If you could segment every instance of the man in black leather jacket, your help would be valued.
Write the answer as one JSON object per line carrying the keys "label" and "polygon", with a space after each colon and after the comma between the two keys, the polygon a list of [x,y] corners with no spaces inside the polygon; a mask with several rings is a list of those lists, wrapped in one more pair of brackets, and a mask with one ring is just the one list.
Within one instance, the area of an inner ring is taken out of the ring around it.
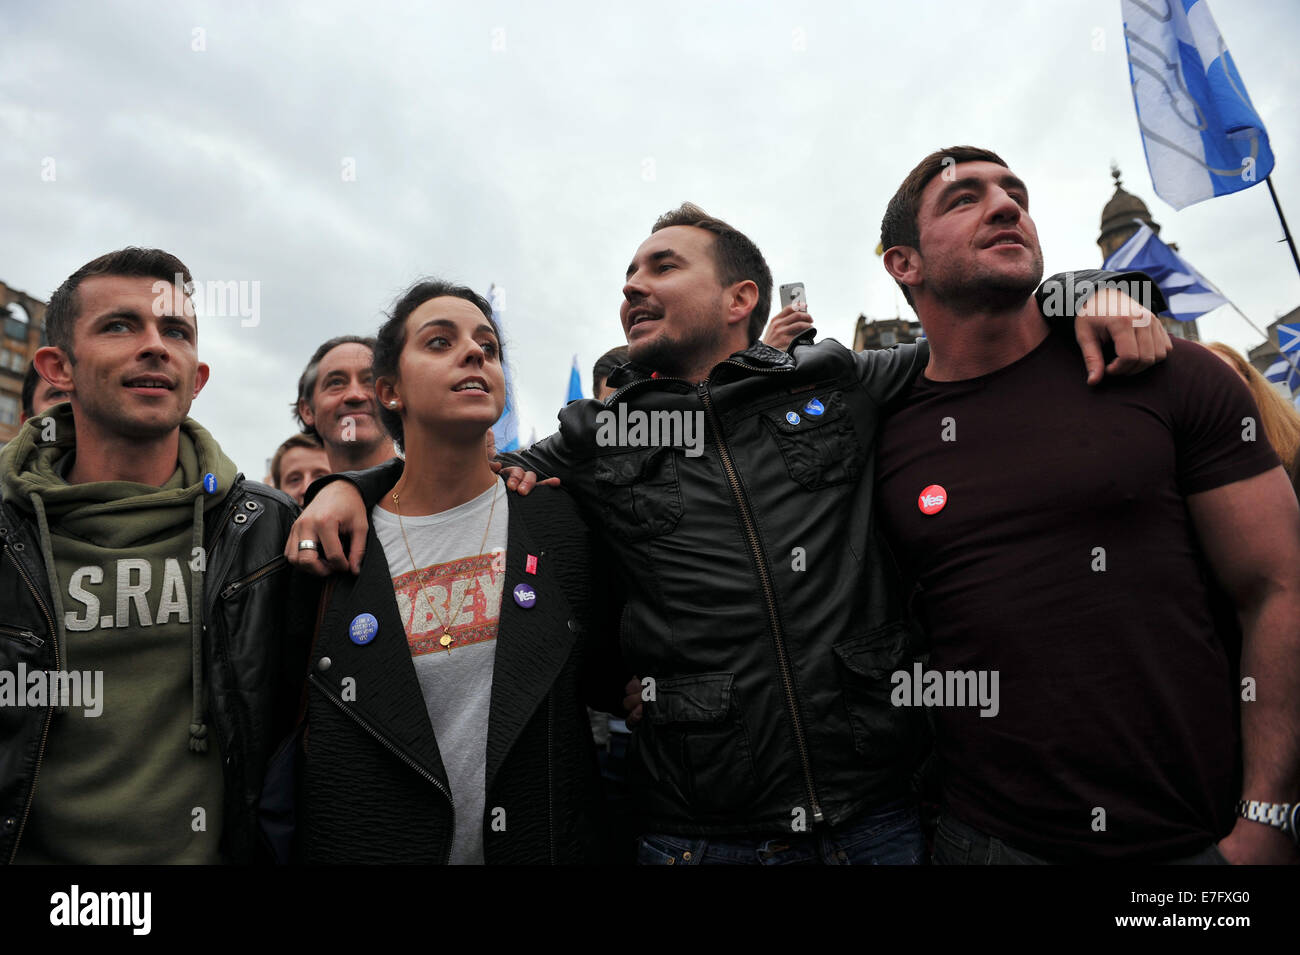
{"label": "man in black leather jacket", "polygon": [[27,423],[0,458],[0,861],[23,863],[247,862],[259,856],[255,811],[270,750],[292,724],[305,670],[308,629],[287,617],[291,572],[281,548],[297,509],[282,493],[245,480],[207,432],[186,414],[209,373],[196,357],[197,325],[184,289],[190,275],[178,259],[160,250],[126,249],[100,257],[76,272],[53,294],[45,321],[51,345],[38,351],[35,363],[45,379],[71,394],[71,402]]}
{"label": "man in black leather jacket", "polygon": [[[560,480],[602,536],[628,593],[620,632],[625,661],[642,678],[643,716],[630,751],[628,778],[643,826],[640,861],[684,864],[714,861],[918,862],[922,846],[910,784],[924,747],[925,722],[919,710],[890,705],[891,676],[925,651],[906,619],[900,583],[873,521],[874,436],[885,405],[925,367],[925,345],[857,353],[806,332],[785,353],[757,342],[767,317],[772,278],[759,250],[741,233],[688,204],[660,219],[628,268],[621,316],[633,360],[610,376],[613,397],[571,403],[560,414],[560,432],[501,460]],[[319,510],[310,506],[292,537],[320,538],[321,552],[336,570],[348,564],[326,522],[314,519],[352,496],[335,491]],[[369,502],[400,462],[349,475]],[[1108,327],[1131,336],[1131,318],[1115,317]],[[1158,321],[1138,330],[1159,337]]]}

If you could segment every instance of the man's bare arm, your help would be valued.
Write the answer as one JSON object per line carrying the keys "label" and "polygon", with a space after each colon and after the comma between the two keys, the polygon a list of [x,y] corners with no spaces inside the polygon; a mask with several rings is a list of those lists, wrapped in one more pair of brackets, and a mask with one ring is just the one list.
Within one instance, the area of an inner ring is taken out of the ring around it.
{"label": "man's bare arm", "polygon": [[[1243,633],[1241,676],[1255,681],[1255,699],[1242,701],[1243,798],[1275,803],[1295,802],[1300,796],[1300,508],[1283,468],[1277,467],[1259,475],[1187,497],[1188,507],[1204,550],[1215,573],[1236,606]],[[1280,830],[1240,818],[1229,836],[1220,843],[1221,852],[1234,864],[1297,861],[1297,847]]]}

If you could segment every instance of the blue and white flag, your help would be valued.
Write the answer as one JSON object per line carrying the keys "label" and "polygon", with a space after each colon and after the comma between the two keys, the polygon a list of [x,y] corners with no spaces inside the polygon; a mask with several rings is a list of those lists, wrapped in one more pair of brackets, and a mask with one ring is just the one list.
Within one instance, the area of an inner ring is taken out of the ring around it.
{"label": "blue and white flag", "polygon": [[[513,397],[515,392],[509,368],[504,368],[506,384],[506,403],[501,416],[493,426],[493,432],[496,450],[500,452],[519,450],[518,429],[518,420]],[[505,309],[505,290],[494,284],[489,288],[489,298],[495,323],[502,336],[507,333],[502,319]]]}
{"label": "blue and white flag", "polygon": [[1292,397],[1293,403],[1300,407],[1300,379],[1300,375],[1295,366],[1284,358],[1280,358],[1265,370],[1264,375],[1268,381],[1284,388],[1287,395]]}
{"label": "blue and white flag", "polygon": [[1205,0],[1121,0],[1133,95],[1146,156],[1156,193],[1177,210],[1206,199],[1246,189],[1270,174],[1275,164],[1266,130],[1252,103]]}
{"label": "blue and white flag", "polygon": [[581,400],[584,396],[582,392],[581,377],[578,364],[578,357],[575,353],[573,360],[569,382],[566,404],[576,400]]}
{"label": "blue and white flag", "polygon": [[1279,324],[1276,330],[1279,343],[1279,350],[1284,353],[1300,351],[1300,325],[1294,324]]}
{"label": "blue and white flag", "polygon": [[1143,271],[1154,280],[1164,296],[1173,317],[1181,321],[1189,321],[1229,302],[1213,285],[1176,253],[1162,242],[1146,223],[1141,223],[1138,232],[1113,253],[1103,264],[1103,269],[1118,271]]}

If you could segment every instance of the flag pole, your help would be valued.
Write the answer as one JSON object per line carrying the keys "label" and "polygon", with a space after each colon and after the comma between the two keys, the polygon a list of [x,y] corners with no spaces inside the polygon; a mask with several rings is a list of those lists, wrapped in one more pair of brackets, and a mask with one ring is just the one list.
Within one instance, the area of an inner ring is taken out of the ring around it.
{"label": "flag pole", "polygon": [[1300,272],[1300,256],[1297,252],[1297,248],[1284,216],[1270,175],[1266,177],[1266,183],[1283,229],[1284,235],[1298,272]]}

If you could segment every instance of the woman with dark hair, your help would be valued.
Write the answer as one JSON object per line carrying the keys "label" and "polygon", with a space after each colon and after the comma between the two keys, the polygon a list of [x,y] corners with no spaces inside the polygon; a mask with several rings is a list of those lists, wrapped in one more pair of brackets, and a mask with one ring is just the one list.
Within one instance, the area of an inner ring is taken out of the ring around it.
{"label": "woman with dark hair", "polygon": [[555,863],[600,861],[600,782],[584,704],[620,711],[625,676],[617,659],[617,628],[603,611],[609,588],[592,581],[589,531],[565,492],[550,487],[519,498],[497,477],[484,453],[485,437],[507,401],[500,338],[488,301],[465,287],[425,280],[404,293],[378,335],[373,357],[376,394],[383,423],[405,456],[404,468],[392,467],[396,483],[368,505],[372,521],[360,574],[332,577],[322,600],[308,678],[299,814],[301,856],[308,862],[442,863]]}

